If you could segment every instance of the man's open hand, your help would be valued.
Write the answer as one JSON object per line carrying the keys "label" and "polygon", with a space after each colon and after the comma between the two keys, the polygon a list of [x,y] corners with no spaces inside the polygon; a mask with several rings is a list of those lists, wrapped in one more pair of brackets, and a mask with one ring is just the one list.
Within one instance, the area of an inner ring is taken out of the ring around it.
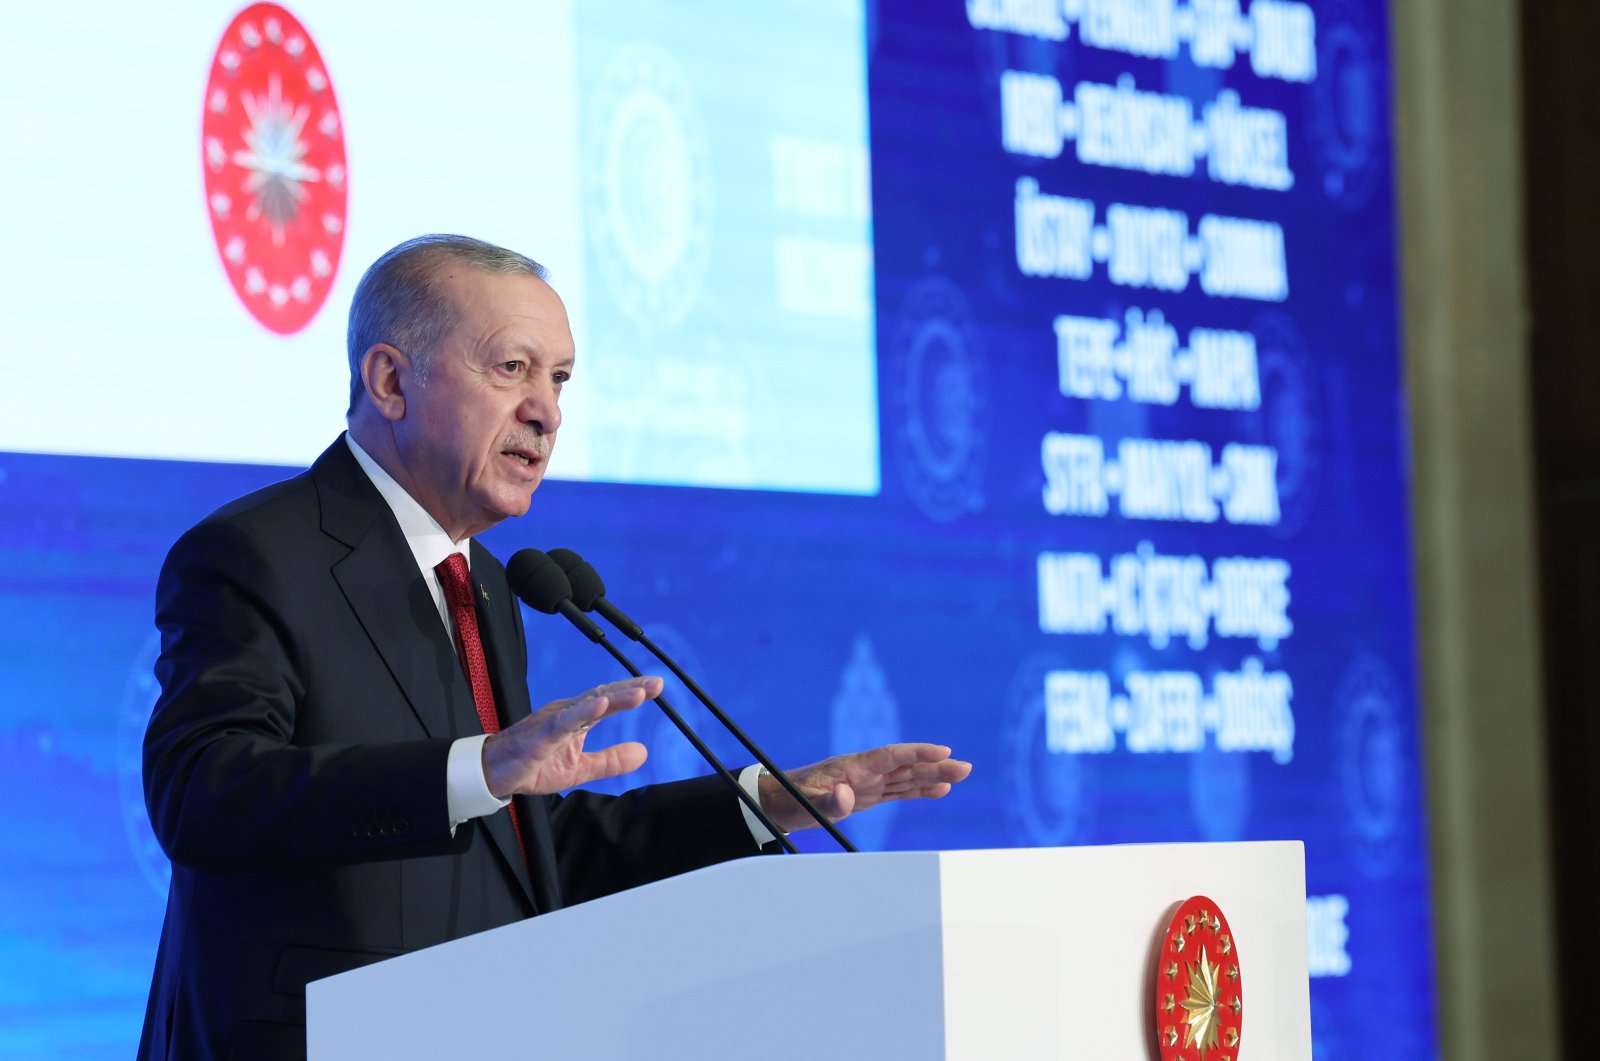
{"label": "man's open hand", "polygon": [[[968,777],[972,764],[951,758],[951,749],[942,745],[905,743],[834,757],[789,772],[793,781],[824,815],[834,821],[887,801],[909,799],[938,799],[950,793],[952,786]],[[759,784],[763,808],[785,832],[814,827],[816,823],[773,776],[763,776]]]}
{"label": "man's open hand", "polygon": [[591,752],[584,748],[592,727],[605,718],[620,711],[630,710],[661,694],[664,685],[660,677],[648,676],[605,684],[577,697],[554,701],[490,738],[483,745],[483,763],[489,791],[501,800],[515,794],[552,794],[581,784],[634,771],[646,761],[647,751],[639,742],[626,742]]}

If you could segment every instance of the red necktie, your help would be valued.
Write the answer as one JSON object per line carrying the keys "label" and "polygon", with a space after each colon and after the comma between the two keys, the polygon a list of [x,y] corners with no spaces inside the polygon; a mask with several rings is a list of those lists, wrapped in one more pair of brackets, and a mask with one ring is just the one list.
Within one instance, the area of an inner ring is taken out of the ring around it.
{"label": "red necktie", "polygon": [[[471,688],[478,716],[484,731],[489,734],[498,733],[501,727],[478,627],[467,563],[462,554],[453,552],[435,568],[452,615],[459,658]],[[514,832],[525,863],[527,857],[514,802],[509,806]]]}

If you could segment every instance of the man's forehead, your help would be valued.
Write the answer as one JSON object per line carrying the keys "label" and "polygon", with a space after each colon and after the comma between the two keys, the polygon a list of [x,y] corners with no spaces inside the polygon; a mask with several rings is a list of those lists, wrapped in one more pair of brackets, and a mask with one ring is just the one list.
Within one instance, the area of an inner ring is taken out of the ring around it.
{"label": "man's forehead", "polygon": [[489,329],[523,320],[541,331],[555,330],[568,345],[571,341],[564,303],[552,287],[534,275],[520,272],[495,272],[466,264],[456,264],[440,270],[434,280],[446,294],[463,323]]}
{"label": "man's forehead", "polygon": [[553,288],[534,274],[518,270],[494,270],[460,259],[450,258],[442,261],[433,268],[432,280],[435,285],[457,297],[475,297],[487,293],[503,295],[521,293],[528,297],[552,299],[559,302]]}
{"label": "man's forehead", "polygon": [[524,272],[495,272],[466,264],[444,268],[434,277],[449,297],[454,311],[454,337],[465,346],[493,350],[528,350],[566,366],[574,362],[573,336],[562,299],[547,282]]}

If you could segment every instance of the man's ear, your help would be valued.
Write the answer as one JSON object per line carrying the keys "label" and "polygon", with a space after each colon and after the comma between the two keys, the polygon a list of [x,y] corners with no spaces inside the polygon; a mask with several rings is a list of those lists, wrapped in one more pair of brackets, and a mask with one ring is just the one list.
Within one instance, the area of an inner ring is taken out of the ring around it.
{"label": "man's ear", "polygon": [[403,352],[389,344],[379,342],[369,347],[363,355],[361,363],[361,376],[369,399],[380,416],[390,421],[397,421],[404,418],[406,411],[406,398],[403,379],[410,376],[410,361]]}

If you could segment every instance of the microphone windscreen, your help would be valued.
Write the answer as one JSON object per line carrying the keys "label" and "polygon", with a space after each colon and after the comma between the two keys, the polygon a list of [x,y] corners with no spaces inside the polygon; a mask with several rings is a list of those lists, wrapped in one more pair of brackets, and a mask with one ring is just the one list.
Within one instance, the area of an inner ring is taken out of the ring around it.
{"label": "microphone windscreen", "polygon": [[571,585],[573,603],[581,610],[587,612],[592,610],[596,601],[605,596],[606,590],[603,582],[595,568],[574,551],[562,548],[549,550],[549,556],[565,573]]}
{"label": "microphone windscreen", "polygon": [[561,601],[571,598],[572,591],[568,578],[557,563],[539,549],[522,549],[511,557],[506,568],[508,581],[518,597],[535,610],[552,614],[556,612]]}

